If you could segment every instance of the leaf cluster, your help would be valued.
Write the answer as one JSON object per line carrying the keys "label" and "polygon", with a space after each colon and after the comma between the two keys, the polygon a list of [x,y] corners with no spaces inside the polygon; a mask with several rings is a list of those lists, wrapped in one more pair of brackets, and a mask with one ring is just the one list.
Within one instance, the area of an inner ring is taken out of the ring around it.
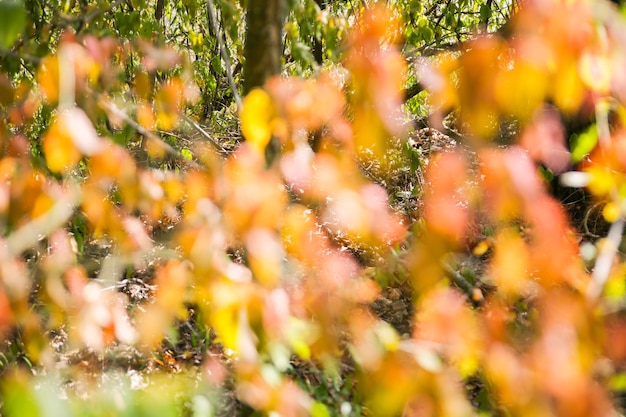
{"label": "leaf cluster", "polygon": [[[611,393],[623,391],[626,338],[623,233],[626,209],[623,50],[626,25],[615,8],[604,2],[551,0],[513,5],[501,1],[293,2],[285,28],[284,73],[238,100],[245,4],[228,0],[204,3],[129,0],[48,2],[0,0],[13,24],[0,27],[0,403],[7,416],[46,415],[53,411],[69,415],[327,415],[426,416],[512,415],[599,416],[618,412]],[[588,210],[600,210],[604,230],[573,224],[567,207],[550,192],[550,178],[585,192]],[[585,120],[590,126],[569,137],[563,119]],[[413,130],[409,112],[420,111],[429,128]],[[418,86],[414,103],[407,103],[407,85]],[[505,142],[499,135],[513,123]]]}

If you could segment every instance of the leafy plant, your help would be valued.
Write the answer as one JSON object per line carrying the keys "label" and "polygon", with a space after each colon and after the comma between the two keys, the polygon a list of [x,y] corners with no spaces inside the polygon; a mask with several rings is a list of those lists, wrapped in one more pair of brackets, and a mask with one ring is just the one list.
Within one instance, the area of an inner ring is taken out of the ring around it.
{"label": "leafy plant", "polygon": [[[0,0],[0,19],[12,19],[0,28],[0,351],[0,407],[7,416],[44,415],[342,415],[608,415],[620,410],[611,393],[622,391],[626,345],[623,237],[625,200],[623,42],[626,24],[610,3],[584,0],[501,1],[290,2],[283,29],[282,74],[239,96],[248,68],[257,66],[240,35],[251,3],[224,0],[203,2],[86,1],[48,2]],[[549,188],[557,179],[585,197],[574,207]],[[571,224],[576,210],[584,212],[585,225]],[[594,233],[588,229],[591,212],[599,216]],[[572,132],[565,119],[584,127]]]}

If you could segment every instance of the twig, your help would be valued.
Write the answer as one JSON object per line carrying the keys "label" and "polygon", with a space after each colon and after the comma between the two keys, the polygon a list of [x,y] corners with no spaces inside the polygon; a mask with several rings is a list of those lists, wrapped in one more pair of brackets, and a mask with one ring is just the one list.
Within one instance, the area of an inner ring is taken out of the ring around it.
{"label": "twig", "polygon": [[223,154],[227,153],[225,149],[207,132],[197,123],[192,119],[186,115],[182,115],[183,119],[184,120],[199,133],[209,141],[219,153]]}
{"label": "twig", "polygon": [[447,276],[461,289],[465,292],[472,302],[479,304],[483,301],[483,297],[482,293],[479,289],[475,287],[469,282],[457,271],[448,265],[444,263],[443,269]]}
{"label": "twig", "polygon": [[603,203],[599,202],[591,206],[585,213],[585,215],[583,219],[583,224],[585,235],[592,238],[597,239],[601,237],[601,236],[591,232],[589,228],[589,224],[591,213],[592,215],[592,210],[593,210],[598,207]]}
{"label": "twig", "polygon": [[235,102],[239,111],[242,111],[242,101],[234,81],[229,56],[225,46],[224,40],[222,38],[222,34],[218,27],[214,5],[212,0],[207,0],[207,7],[209,15],[209,22],[215,34],[225,68],[227,77],[232,91]]}

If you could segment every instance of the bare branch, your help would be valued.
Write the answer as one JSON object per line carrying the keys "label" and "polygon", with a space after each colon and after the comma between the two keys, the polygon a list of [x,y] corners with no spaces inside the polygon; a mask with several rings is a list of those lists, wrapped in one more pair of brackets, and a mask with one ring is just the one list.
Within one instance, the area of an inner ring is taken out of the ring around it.
{"label": "bare branch", "polygon": [[218,27],[215,8],[212,0],[207,0],[207,7],[209,15],[209,22],[215,34],[222,59],[224,62],[227,78],[232,91],[235,102],[239,111],[242,109],[242,101],[233,78],[230,59],[221,32]]}

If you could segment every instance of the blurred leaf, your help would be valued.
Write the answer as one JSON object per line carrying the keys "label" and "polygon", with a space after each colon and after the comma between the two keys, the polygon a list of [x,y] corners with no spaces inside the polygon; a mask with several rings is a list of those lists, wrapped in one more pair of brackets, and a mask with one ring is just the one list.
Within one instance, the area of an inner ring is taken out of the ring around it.
{"label": "blurred leaf", "polygon": [[330,417],[330,414],[327,407],[323,404],[319,402],[315,402],[311,408],[310,412],[312,417]]}
{"label": "blurred leaf", "polygon": [[621,215],[621,210],[618,204],[612,201],[610,201],[603,207],[602,212],[603,218],[609,223],[613,223],[619,219]]}
{"label": "blurred leaf", "polygon": [[626,391],[626,373],[622,372],[620,372],[612,377],[609,382],[609,385],[612,390],[621,392]]}
{"label": "blurred leaf", "polygon": [[212,417],[216,414],[213,406],[209,400],[205,396],[201,395],[197,395],[192,398],[192,417]]}
{"label": "blurred leaf", "polygon": [[480,7],[479,13],[481,22],[485,23],[486,22],[490,19],[492,14],[492,10],[489,4],[486,3],[482,3]]}
{"label": "blurred leaf", "polygon": [[240,116],[242,133],[248,142],[257,150],[258,150],[262,155],[272,136],[271,123],[274,114],[273,105],[270,98],[267,93],[260,89],[254,89],[243,99],[243,108]]}
{"label": "blurred leaf", "polygon": [[575,163],[579,162],[595,148],[598,142],[598,130],[596,125],[592,124],[582,132],[573,136],[570,138],[571,154],[572,159]]}
{"label": "blurred leaf", "polygon": [[43,148],[47,164],[50,170],[55,173],[63,173],[71,170],[76,167],[82,156],[75,145],[70,132],[69,127],[66,122],[62,117],[57,117],[52,126],[45,135],[43,139]]}
{"label": "blurred leaf", "polygon": [[41,406],[42,412],[42,417],[71,417],[73,414],[67,400],[62,399],[61,394],[59,390],[62,384],[61,380],[56,377],[50,376],[39,382],[34,390],[35,396]]}
{"label": "blurred leaf", "polygon": [[181,150],[181,155],[186,159],[190,161],[193,160],[193,153],[188,149],[185,148]]}
{"label": "blurred leaf", "polygon": [[10,48],[24,30],[26,25],[26,11],[22,0],[0,0],[0,48],[6,49]]}
{"label": "blurred leaf", "polygon": [[315,62],[315,59],[310,49],[307,45],[302,42],[295,42],[292,46],[292,52],[295,59],[301,60],[309,64]]}
{"label": "blurred leaf", "polygon": [[43,417],[44,415],[38,406],[36,398],[29,387],[28,382],[23,375],[16,375],[12,378],[8,378],[4,380],[1,387],[2,399],[2,410],[6,417]]}

